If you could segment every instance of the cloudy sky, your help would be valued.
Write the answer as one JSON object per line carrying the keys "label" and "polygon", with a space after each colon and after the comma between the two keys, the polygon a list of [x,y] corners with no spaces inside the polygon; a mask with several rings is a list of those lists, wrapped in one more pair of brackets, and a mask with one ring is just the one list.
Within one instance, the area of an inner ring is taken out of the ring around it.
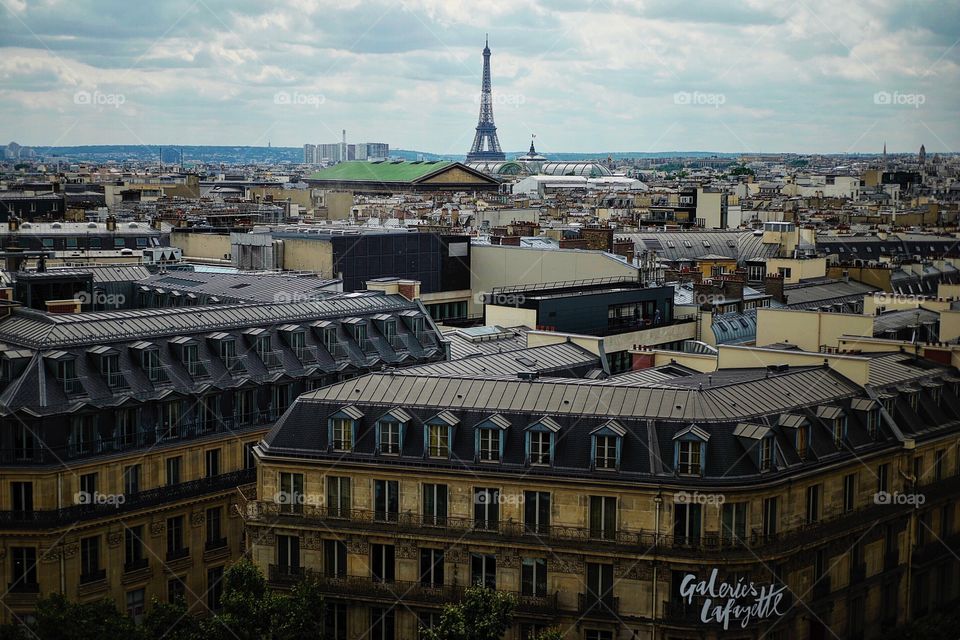
{"label": "cloudy sky", "polygon": [[466,153],[477,117],[484,33],[490,33],[496,123],[504,150],[525,149],[533,132],[541,152],[704,150],[718,151],[879,152],[885,140],[890,151],[914,151],[924,142],[928,151],[960,151],[960,2],[701,0],[308,0],[286,2],[193,0],[0,0],[0,140],[30,145],[113,144],[213,144],[290,146],[337,140],[345,127],[351,141],[388,141],[392,147],[444,153]]}

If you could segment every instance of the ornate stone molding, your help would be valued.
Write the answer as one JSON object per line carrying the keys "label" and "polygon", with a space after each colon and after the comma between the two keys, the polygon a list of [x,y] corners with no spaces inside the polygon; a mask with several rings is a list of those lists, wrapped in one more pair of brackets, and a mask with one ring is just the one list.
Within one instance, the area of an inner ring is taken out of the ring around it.
{"label": "ornate stone molding", "polygon": [[369,551],[369,544],[367,540],[354,538],[346,541],[347,552],[360,555],[368,555]]}
{"label": "ornate stone molding", "polygon": [[165,530],[165,522],[162,521],[150,522],[150,532],[152,536],[157,537],[163,534]]}
{"label": "ornate stone molding", "polygon": [[204,524],[205,520],[205,513],[202,511],[192,511],[190,517],[190,522],[192,527],[198,527]]}

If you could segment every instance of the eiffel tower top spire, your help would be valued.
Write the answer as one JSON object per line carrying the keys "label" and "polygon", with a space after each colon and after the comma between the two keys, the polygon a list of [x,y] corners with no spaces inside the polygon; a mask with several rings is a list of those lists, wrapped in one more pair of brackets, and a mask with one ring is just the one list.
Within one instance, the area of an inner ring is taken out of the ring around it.
{"label": "eiffel tower top spire", "polygon": [[472,146],[466,158],[467,162],[488,161],[505,161],[505,156],[500,147],[494,122],[490,66],[490,53],[488,35],[485,39],[485,46],[482,53],[483,57],[483,75],[479,117],[474,139]]}

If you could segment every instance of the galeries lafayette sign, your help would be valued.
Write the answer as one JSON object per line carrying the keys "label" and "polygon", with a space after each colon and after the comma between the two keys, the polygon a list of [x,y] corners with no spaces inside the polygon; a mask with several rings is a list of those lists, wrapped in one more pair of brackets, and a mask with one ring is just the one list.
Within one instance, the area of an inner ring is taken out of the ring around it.
{"label": "galeries lafayette sign", "polygon": [[708,579],[699,581],[697,574],[687,574],[681,582],[680,595],[687,604],[692,604],[694,599],[703,599],[700,619],[704,624],[720,623],[726,631],[732,622],[738,622],[742,628],[746,628],[750,623],[782,616],[786,612],[779,609],[784,599],[787,586],[772,584],[758,585],[741,577],[736,583],[718,581],[718,569],[713,569]]}

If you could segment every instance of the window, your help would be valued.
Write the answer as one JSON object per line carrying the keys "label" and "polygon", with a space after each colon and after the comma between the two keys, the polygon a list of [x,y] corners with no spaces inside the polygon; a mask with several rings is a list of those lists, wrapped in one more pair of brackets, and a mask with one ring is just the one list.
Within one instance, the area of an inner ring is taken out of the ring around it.
{"label": "window", "polygon": [[615,497],[603,496],[590,496],[590,538],[611,539],[616,539],[617,500]]}
{"label": "window", "polygon": [[483,428],[477,429],[478,447],[478,459],[481,461],[493,462],[501,460],[501,433],[500,429]]}
{"label": "window", "polygon": [[395,636],[395,613],[393,609],[385,609],[373,607],[370,610],[370,640],[394,640]]}
{"label": "window", "polygon": [[593,439],[595,467],[599,469],[613,469],[617,468],[619,461],[618,448],[619,450],[619,440],[616,436],[600,435],[595,435]]}
{"label": "window", "polygon": [[279,511],[282,513],[301,513],[303,509],[304,497],[303,478],[303,474],[297,473],[279,472],[279,489],[274,500],[280,504]]}
{"label": "window", "polygon": [[806,499],[806,522],[810,524],[818,522],[821,514],[821,502],[822,486],[818,484],[807,486]]}
{"label": "window", "polygon": [[137,424],[139,420],[135,420],[135,416],[138,416],[137,412],[129,409],[118,409],[114,414],[114,433],[115,443],[118,448],[125,448],[137,445]]}
{"label": "window", "polygon": [[377,544],[370,544],[371,562],[371,576],[374,582],[387,583],[391,583],[395,581],[395,549],[394,545]]}
{"label": "window", "polygon": [[170,486],[178,484],[181,482],[181,464],[182,460],[181,456],[166,458],[166,485]]}
{"label": "window", "polygon": [[82,504],[92,504],[96,500],[97,488],[97,472],[84,474],[79,477],[79,502]]}
{"label": "window", "polygon": [[180,515],[167,518],[166,523],[166,546],[167,560],[179,559],[188,555],[188,548],[184,547],[184,516]]}
{"label": "window", "polygon": [[33,512],[33,486],[32,482],[11,482],[11,487],[12,507],[14,512],[25,515]]}
{"label": "window", "polygon": [[769,537],[776,536],[778,529],[778,498],[774,497],[764,498],[763,507],[763,534]]}
{"label": "window", "polygon": [[167,581],[167,601],[170,603],[174,603],[178,602],[185,603],[186,597],[186,588],[185,579],[180,577],[175,577]]}
{"label": "window", "polygon": [[126,611],[128,616],[138,625],[142,622],[145,611],[145,590],[141,588],[126,593]]}
{"label": "window", "polygon": [[611,631],[607,630],[597,630],[589,629],[585,631],[585,640],[613,640],[613,636]]}
{"label": "window", "polygon": [[181,434],[182,405],[178,399],[177,401],[166,402],[161,405],[161,429],[160,438],[164,439],[179,438]]}
{"label": "window", "polygon": [[796,437],[796,447],[799,459],[804,461],[808,453],[808,428],[806,425],[802,425],[797,428]]}
{"label": "window", "polygon": [[696,544],[700,539],[702,527],[702,505],[678,502],[674,506],[674,525],[673,530],[674,542],[679,545]]}
{"label": "window", "polygon": [[546,560],[542,558],[523,558],[521,568],[521,594],[525,596],[530,596],[543,597],[547,595],[547,569]]}
{"label": "window", "polygon": [[81,565],[80,582],[84,583],[102,579],[105,575],[100,570],[100,539],[99,535],[80,539]]}
{"label": "window", "polygon": [[482,586],[489,589],[496,589],[496,556],[491,554],[483,554],[475,553],[471,555],[471,584],[475,586]]}
{"label": "window", "polygon": [[550,492],[528,491],[524,491],[524,527],[527,532],[538,534],[548,534],[550,529],[550,514],[551,510],[550,503]]}
{"label": "window", "polygon": [[251,469],[255,468],[255,461],[254,448],[257,443],[255,442],[244,443],[244,469]]}
{"label": "window", "polygon": [[553,433],[544,431],[533,431],[528,433],[529,443],[528,458],[531,465],[550,465],[552,460],[553,437]]}
{"label": "window", "polygon": [[734,542],[746,540],[746,526],[747,502],[724,502],[722,509],[722,517],[721,538],[726,542]]}
{"label": "window", "polygon": [[21,424],[16,424],[14,431],[14,454],[17,461],[28,461],[33,459],[36,454],[36,438],[33,432],[27,425]]}
{"label": "window", "polygon": [[298,575],[301,566],[300,561],[300,540],[299,536],[293,535],[276,535],[277,565],[281,574],[290,575]]}
{"label": "window", "polygon": [[123,470],[123,475],[124,495],[130,495],[138,493],[140,489],[141,464],[138,464],[125,466]]}
{"label": "window", "polygon": [[888,491],[889,463],[879,464],[877,470],[877,493],[884,493]]}
{"label": "window", "polygon": [[697,441],[687,440],[682,440],[677,443],[678,447],[678,473],[688,475],[700,475],[702,471],[702,443]]}
{"label": "window", "polygon": [[880,418],[880,414],[878,410],[872,409],[866,413],[866,427],[868,434],[871,438],[876,438],[878,434],[878,429]]}
{"label": "window", "polygon": [[586,603],[589,608],[594,608],[600,605],[607,605],[611,604],[613,588],[613,565],[602,563],[587,563],[586,599]]}
{"label": "window", "polygon": [[838,418],[831,421],[831,426],[833,441],[836,448],[842,448],[846,422],[844,418]]}
{"label": "window", "polygon": [[345,604],[341,604],[330,602],[324,602],[324,633],[323,638],[330,640],[347,640],[347,608]]}
{"label": "window", "polygon": [[444,552],[440,549],[420,548],[420,581],[421,585],[433,587],[442,586],[444,583]]}
{"label": "window", "polygon": [[341,540],[324,540],[323,544],[324,550],[324,572],[326,576],[334,578],[346,576],[347,566],[347,553],[346,544]]}
{"label": "window", "polygon": [[222,507],[213,507],[207,509],[205,522],[206,528],[206,545],[208,549],[220,548],[226,545],[226,540],[222,534]]}
{"label": "window", "polygon": [[388,455],[396,455],[400,454],[402,449],[401,432],[402,426],[399,422],[389,421],[382,421],[378,423],[379,429],[378,446],[379,444],[380,453]]}
{"label": "window", "polygon": [[450,428],[448,425],[432,425],[426,425],[427,433],[427,438],[428,456],[432,458],[449,458],[449,450]]}
{"label": "window", "polygon": [[71,456],[83,455],[98,452],[100,444],[100,436],[97,429],[97,420],[96,416],[90,415],[76,416],[71,418],[71,430],[69,443]]}
{"label": "window", "polygon": [[220,610],[223,587],[222,583],[223,579],[224,570],[223,566],[208,569],[207,574],[207,606],[211,611],[216,612]]}
{"label": "window", "polygon": [[147,559],[144,554],[143,541],[143,525],[136,525],[138,526],[128,527],[125,531],[125,571],[130,571],[145,567],[147,566]]}
{"label": "window", "polygon": [[32,547],[11,547],[12,569],[12,582],[10,587],[10,591],[34,591],[37,584],[37,575],[36,566],[37,562],[36,553],[36,548]]}
{"label": "window", "polygon": [[353,450],[353,420],[345,418],[331,418],[331,441],[334,450],[348,452]]}
{"label": "window", "polygon": [[236,353],[236,343],[234,339],[230,338],[231,339],[224,339],[219,341],[219,355],[225,367],[228,371],[232,371],[237,367],[238,361]]}
{"label": "window", "polygon": [[772,468],[773,454],[773,437],[766,437],[761,439],[759,449],[759,467],[760,471],[768,471]]}
{"label": "window", "polygon": [[423,486],[423,516],[425,524],[437,526],[442,526],[446,524],[447,512],[447,486],[444,484],[433,484],[425,483]]}
{"label": "window", "polygon": [[389,521],[396,522],[398,518],[399,506],[399,482],[390,480],[374,480],[374,502],[375,520],[380,522]]}
{"label": "window", "polygon": [[476,487],[474,490],[474,526],[476,529],[491,530],[497,530],[499,526],[499,513],[500,493],[498,488],[480,488]]}
{"label": "window", "polygon": [[331,476],[327,476],[327,509],[329,517],[346,518],[350,517],[351,505],[351,483],[349,477]]}
{"label": "window", "polygon": [[220,456],[221,450],[218,448],[205,451],[205,477],[210,478],[220,475]]}
{"label": "window", "polygon": [[855,482],[856,478],[855,474],[847,474],[843,480],[843,509],[845,513],[853,510],[855,506]]}

